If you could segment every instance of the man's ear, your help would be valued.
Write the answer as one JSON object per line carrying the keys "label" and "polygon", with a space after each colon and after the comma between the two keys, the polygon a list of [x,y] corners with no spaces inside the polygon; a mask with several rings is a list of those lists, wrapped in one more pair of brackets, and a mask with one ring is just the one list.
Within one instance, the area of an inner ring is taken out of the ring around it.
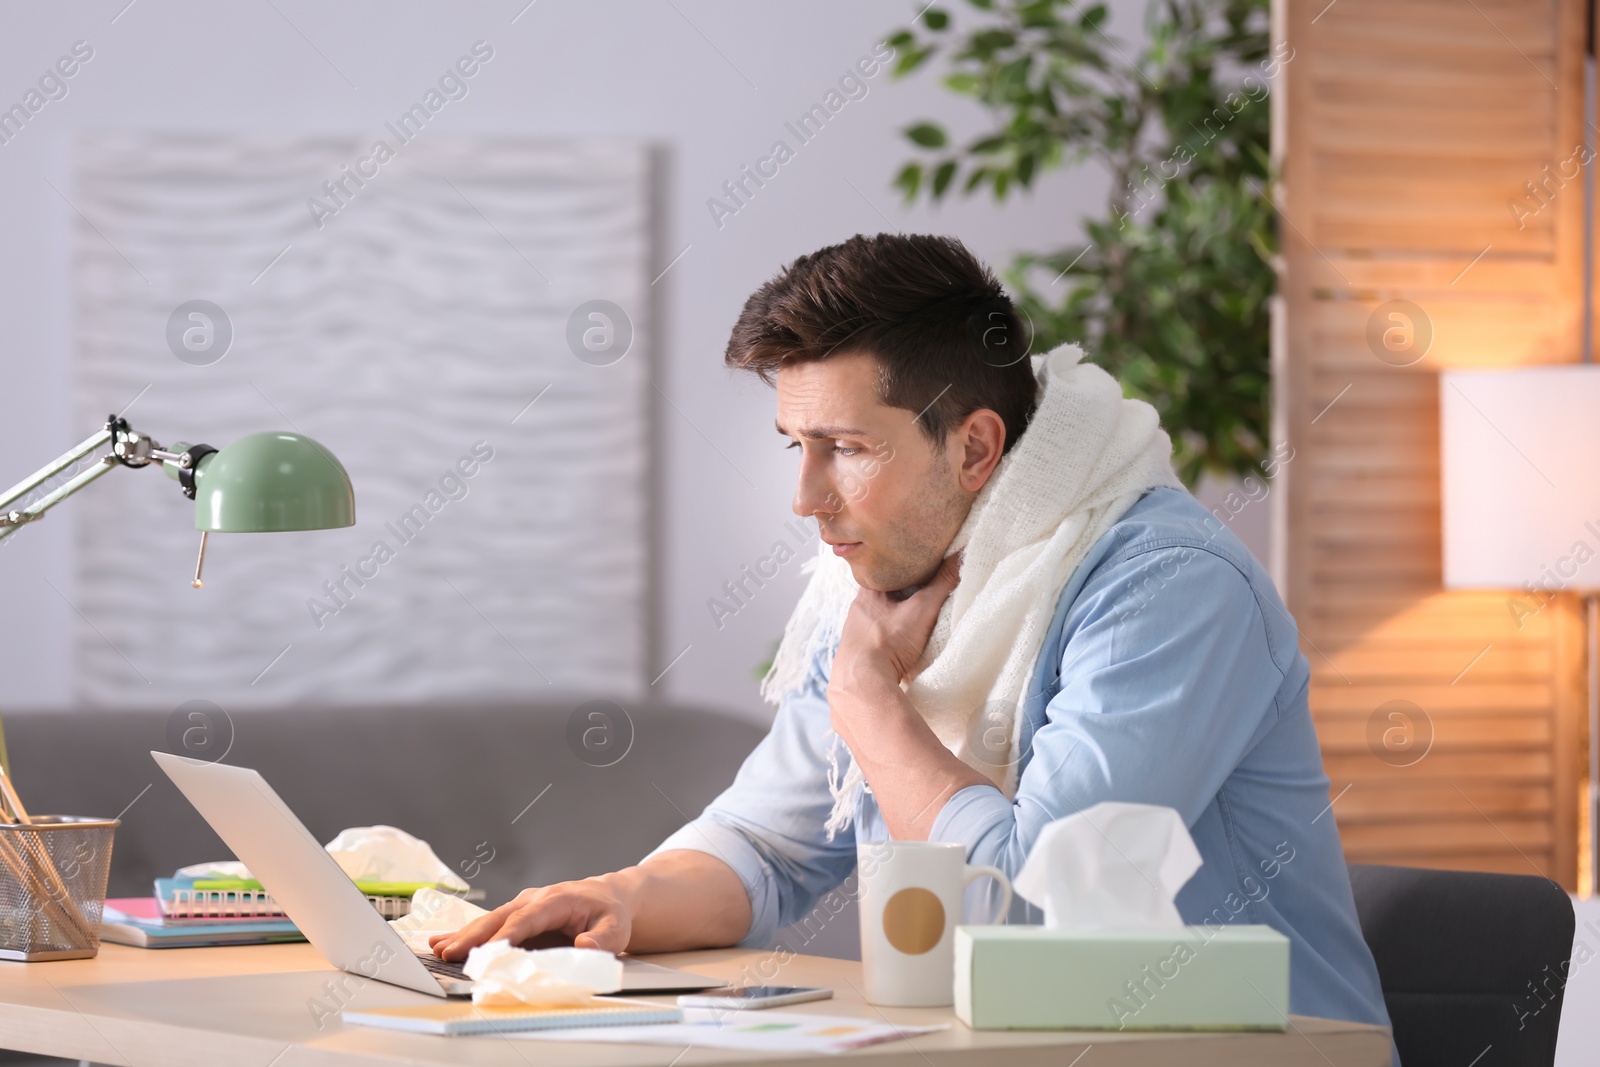
{"label": "man's ear", "polygon": [[970,492],[977,492],[987,483],[1002,455],[1006,436],[1005,422],[994,410],[979,408],[967,416],[954,432],[954,441],[960,466],[957,473],[961,487]]}

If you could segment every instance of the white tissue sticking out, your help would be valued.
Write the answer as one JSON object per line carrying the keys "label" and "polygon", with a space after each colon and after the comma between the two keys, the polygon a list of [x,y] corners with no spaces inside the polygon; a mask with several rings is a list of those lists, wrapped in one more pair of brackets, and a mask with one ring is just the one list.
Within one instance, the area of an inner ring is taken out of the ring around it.
{"label": "white tissue sticking out", "polygon": [[427,843],[395,827],[384,825],[346,828],[324,847],[351,878],[358,881],[419,882],[433,883],[461,891],[471,888],[464,880],[441,861]]}
{"label": "white tissue sticking out", "polygon": [[463,971],[474,980],[472,996],[475,1005],[581,1004],[597,993],[615,992],[622,987],[623,963],[611,953],[596,949],[571,947],[528,950],[512,947],[508,940],[500,939],[470,949]]}
{"label": "white tissue sticking out", "polygon": [[1201,857],[1179,813],[1170,807],[1106,801],[1046,825],[1012,884],[1018,894],[1043,910],[1045,927],[1082,930],[1171,929],[1185,925],[1174,903],[1175,895],[1201,865]]}
{"label": "white tissue sticking out", "polygon": [[432,953],[428,938],[435,934],[454,932],[480,916],[487,914],[487,910],[458,896],[428,887],[423,887],[413,896],[410,911],[405,915],[390,921],[391,926],[414,952]]}

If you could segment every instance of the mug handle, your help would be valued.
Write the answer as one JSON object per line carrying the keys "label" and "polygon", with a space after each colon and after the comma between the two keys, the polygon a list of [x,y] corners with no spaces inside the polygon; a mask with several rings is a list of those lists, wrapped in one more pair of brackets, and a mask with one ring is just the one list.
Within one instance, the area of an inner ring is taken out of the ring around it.
{"label": "mug handle", "polygon": [[994,867],[985,865],[964,865],[963,888],[982,877],[991,877],[998,883],[1002,893],[1002,902],[994,917],[987,924],[994,924],[1002,922],[1008,914],[1012,900],[1012,890],[1008,877],[1000,870]]}

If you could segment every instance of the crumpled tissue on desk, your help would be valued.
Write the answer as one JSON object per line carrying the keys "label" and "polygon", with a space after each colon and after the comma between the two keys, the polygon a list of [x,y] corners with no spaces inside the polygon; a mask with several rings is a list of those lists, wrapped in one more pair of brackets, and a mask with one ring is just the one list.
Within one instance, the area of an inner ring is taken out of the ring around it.
{"label": "crumpled tissue on desk", "polygon": [[529,950],[512,947],[508,940],[500,939],[472,948],[462,969],[473,981],[472,1000],[477,1005],[560,1004],[585,1005],[595,994],[615,992],[622,987],[624,964],[610,952],[590,948],[560,947]]}
{"label": "crumpled tissue on desk", "polygon": [[[589,948],[563,947],[528,950],[514,947],[505,938],[472,948],[462,969],[473,982],[473,1003],[491,1005],[544,1004],[586,1004],[594,994],[618,991],[622,987],[624,963],[610,952]],[[389,923],[414,952],[431,954],[428,938],[434,934],[454,932],[488,910],[454,895],[425,887],[414,896],[410,913]]]}

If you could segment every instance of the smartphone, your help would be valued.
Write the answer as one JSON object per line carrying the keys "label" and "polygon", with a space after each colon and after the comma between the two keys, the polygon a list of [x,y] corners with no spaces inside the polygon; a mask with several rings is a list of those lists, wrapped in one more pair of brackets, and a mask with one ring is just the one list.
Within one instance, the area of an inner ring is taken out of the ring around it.
{"label": "smartphone", "polygon": [[680,995],[677,999],[679,1006],[743,1010],[754,1010],[815,1000],[832,998],[832,990],[828,988],[760,985],[734,988],[727,991]]}

